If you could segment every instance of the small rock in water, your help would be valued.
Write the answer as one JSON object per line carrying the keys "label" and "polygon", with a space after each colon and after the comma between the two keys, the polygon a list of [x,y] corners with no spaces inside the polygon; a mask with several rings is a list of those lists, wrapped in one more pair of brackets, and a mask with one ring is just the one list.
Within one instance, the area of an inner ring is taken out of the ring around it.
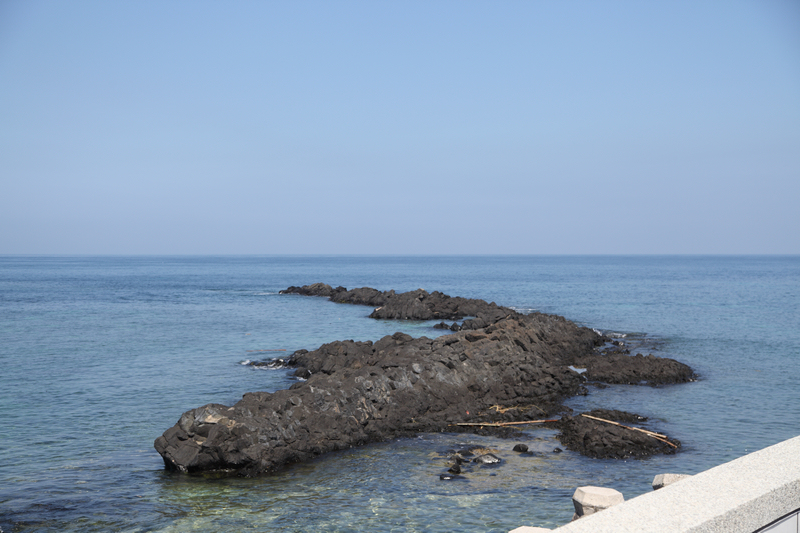
{"label": "small rock in water", "polygon": [[491,453],[487,453],[479,456],[474,459],[473,458],[473,462],[484,464],[497,464],[501,462],[501,459]]}
{"label": "small rock in water", "polygon": [[461,471],[461,467],[457,464],[454,465],[448,469],[448,472],[452,474],[460,474],[462,470]]}
{"label": "small rock in water", "polygon": [[513,451],[518,452],[527,452],[529,448],[528,447],[527,445],[523,444],[517,444],[513,447]]}
{"label": "small rock in water", "polygon": [[460,453],[454,453],[450,458],[451,461],[458,465],[468,462]]}

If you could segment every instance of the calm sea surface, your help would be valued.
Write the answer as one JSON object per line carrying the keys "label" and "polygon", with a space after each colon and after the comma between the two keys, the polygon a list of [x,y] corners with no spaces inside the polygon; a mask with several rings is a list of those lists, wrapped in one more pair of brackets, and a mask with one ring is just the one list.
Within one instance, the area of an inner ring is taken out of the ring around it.
{"label": "calm sea surface", "polygon": [[[629,498],[648,491],[654,475],[667,472],[692,474],[800,434],[800,257],[24,257],[0,256],[0,529],[4,531],[419,531],[504,532],[521,525],[557,526],[572,518],[571,494],[577,486],[589,484],[615,487]],[[246,391],[283,389],[294,383],[284,370],[260,370],[240,363],[285,354],[342,339],[373,340],[400,330],[415,336],[438,336],[431,323],[370,320],[369,308],[334,304],[321,299],[277,294],[280,289],[319,281],[350,288],[363,286],[404,291],[418,288],[483,299],[521,310],[555,313],[602,331],[625,334],[648,353],[675,358],[692,366],[702,378],[698,382],[658,388],[614,385],[568,401],[575,410],[602,407],[624,409],[651,417],[651,426],[685,443],[679,455],[627,461],[591,460],[570,452],[550,453],[558,444],[553,431],[532,429],[522,441],[541,454],[523,457],[509,450],[517,442],[459,434],[427,434],[332,454],[259,479],[203,479],[167,473],[151,443],[187,410],[211,402],[234,404]],[[506,462],[498,468],[479,469],[464,482],[440,482],[447,451],[465,444],[492,446]]]}

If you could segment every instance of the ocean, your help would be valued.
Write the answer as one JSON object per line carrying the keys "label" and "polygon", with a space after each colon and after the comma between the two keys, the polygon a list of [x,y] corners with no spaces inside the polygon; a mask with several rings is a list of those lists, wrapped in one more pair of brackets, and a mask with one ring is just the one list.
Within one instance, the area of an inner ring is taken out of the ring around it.
{"label": "ocean", "polygon": [[[796,384],[800,350],[800,256],[543,256],[411,257],[367,256],[135,257],[0,256],[0,531],[7,532],[366,531],[505,532],[521,525],[555,527],[570,521],[574,488],[586,484],[613,487],[629,498],[651,490],[652,477],[663,472],[693,474],[800,434],[800,387]],[[370,308],[330,303],[326,299],[277,294],[282,288],[314,283],[404,291],[418,288],[490,301],[522,311],[552,313],[621,338],[646,353],[673,358],[692,366],[700,378],[696,382],[662,387],[630,386],[589,387],[589,395],[569,399],[566,404],[577,411],[600,407],[628,410],[651,418],[648,426],[683,442],[679,454],[624,461],[588,459],[570,451],[551,453],[559,445],[554,430],[529,429],[523,439],[510,440],[451,433],[422,434],[331,454],[255,479],[193,477],[166,472],[152,442],[187,410],[210,402],[233,404],[247,391],[287,389],[294,381],[287,370],[254,368],[243,363],[283,356],[339,339],[374,340],[397,331],[432,337],[443,333],[427,322],[378,321],[367,318]],[[502,466],[477,470],[461,482],[440,481],[448,451],[471,444],[494,448],[504,460]],[[524,457],[510,450],[519,441],[538,453]]]}

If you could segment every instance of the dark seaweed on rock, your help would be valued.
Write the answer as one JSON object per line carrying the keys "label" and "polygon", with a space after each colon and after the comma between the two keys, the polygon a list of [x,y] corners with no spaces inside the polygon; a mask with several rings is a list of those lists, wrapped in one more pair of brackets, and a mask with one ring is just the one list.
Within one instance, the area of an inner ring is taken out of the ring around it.
{"label": "dark seaweed on rock", "polygon": [[[547,416],[559,410],[562,399],[584,392],[584,377],[568,368],[579,361],[586,366],[600,356],[596,349],[608,340],[589,328],[580,327],[562,317],[537,313],[525,315],[492,304],[421,291],[399,294],[364,288],[351,291],[320,284],[288,289],[291,293],[330,296],[335,301],[383,306],[394,318],[403,317],[417,319],[437,313],[440,318],[471,316],[492,324],[433,339],[423,337],[415,339],[400,332],[375,342],[335,341],[312,351],[298,350],[286,362],[296,368],[295,375],[304,379],[285,391],[248,393],[232,407],[212,403],[184,413],[177,424],[155,440],[155,448],[162,456],[167,469],[185,472],[225,472],[248,476],[273,471],[289,463],[304,461],[324,453],[417,432],[451,430],[456,422],[524,420]],[[646,368],[659,358],[627,358]]]}

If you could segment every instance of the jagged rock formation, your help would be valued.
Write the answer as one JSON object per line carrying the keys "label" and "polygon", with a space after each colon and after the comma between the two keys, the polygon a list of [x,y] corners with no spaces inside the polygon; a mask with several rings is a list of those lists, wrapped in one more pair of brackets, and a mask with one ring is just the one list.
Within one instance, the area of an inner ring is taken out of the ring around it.
{"label": "jagged rock formation", "polygon": [[[678,439],[656,438],[639,431],[606,423],[579,415],[575,416],[567,416],[562,417],[558,425],[561,430],[558,439],[568,448],[590,457],[619,459],[644,457],[656,454],[671,454],[676,452],[680,446]],[[623,411],[596,409],[585,414],[595,417],[622,423],[626,425],[643,423],[647,418]]]}
{"label": "jagged rock formation", "polygon": [[[522,419],[552,414],[564,398],[582,392],[585,378],[568,366],[602,356],[595,349],[608,340],[589,328],[579,327],[562,317],[535,313],[528,316],[485,302],[420,291],[400,294],[365,288],[351,291],[320,284],[300,288],[292,287],[289,292],[330,297],[334,301],[382,306],[394,318],[461,318],[472,315],[488,324],[435,339],[424,337],[414,339],[400,332],[374,342],[336,341],[312,351],[300,350],[288,358],[298,377],[305,378],[286,391],[248,393],[232,407],[212,403],[184,413],[179,422],[154,442],[168,469],[186,472],[225,472],[248,476],[273,471],[288,463],[307,460],[323,453],[421,431],[443,431],[456,422]],[[629,358],[637,366],[648,367],[660,358]]]}
{"label": "jagged rock formation", "polygon": [[634,356],[615,354],[610,354],[600,357],[593,355],[577,357],[574,365],[587,368],[586,376],[587,380],[611,384],[628,384],[637,385],[641,384],[654,385],[660,385],[693,381],[695,376],[693,370],[686,365],[672,359],[657,357],[651,354],[644,356],[638,353]]}
{"label": "jagged rock formation", "polygon": [[328,297],[332,302],[371,306],[377,308],[368,317],[378,319],[421,320],[459,320],[473,316],[453,330],[466,329],[478,329],[492,324],[503,318],[516,314],[513,310],[480,300],[449,296],[437,291],[430,293],[422,289],[398,294],[393,290],[383,292],[367,287],[348,290],[343,287],[334,288],[327,284],[317,283],[301,287],[290,287],[280,293]]}

